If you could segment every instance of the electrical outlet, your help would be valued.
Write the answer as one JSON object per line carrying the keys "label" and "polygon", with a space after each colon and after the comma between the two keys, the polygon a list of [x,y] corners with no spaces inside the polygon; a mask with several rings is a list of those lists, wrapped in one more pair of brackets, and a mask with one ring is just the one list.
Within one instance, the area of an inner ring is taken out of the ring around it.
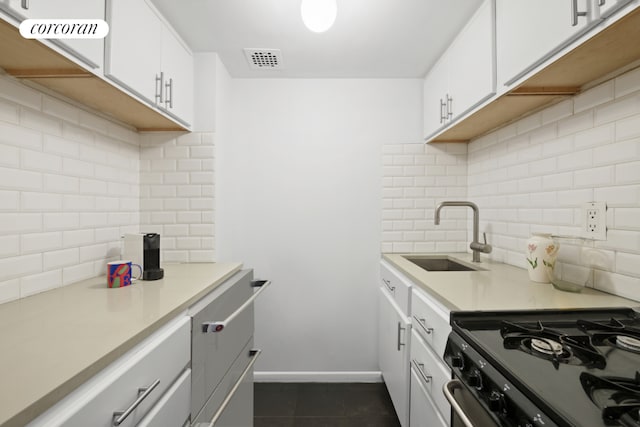
{"label": "electrical outlet", "polygon": [[583,233],[585,238],[596,240],[606,240],[606,213],[607,207],[605,202],[590,202],[583,205]]}

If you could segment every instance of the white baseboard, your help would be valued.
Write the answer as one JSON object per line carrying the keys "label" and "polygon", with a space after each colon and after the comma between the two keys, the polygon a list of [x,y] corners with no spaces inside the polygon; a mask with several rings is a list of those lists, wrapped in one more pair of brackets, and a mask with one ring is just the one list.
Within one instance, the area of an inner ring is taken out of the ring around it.
{"label": "white baseboard", "polygon": [[254,374],[254,381],[257,382],[310,382],[343,383],[373,383],[382,382],[382,376],[380,371],[349,371],[327,372],[299,371],[256,371]]}

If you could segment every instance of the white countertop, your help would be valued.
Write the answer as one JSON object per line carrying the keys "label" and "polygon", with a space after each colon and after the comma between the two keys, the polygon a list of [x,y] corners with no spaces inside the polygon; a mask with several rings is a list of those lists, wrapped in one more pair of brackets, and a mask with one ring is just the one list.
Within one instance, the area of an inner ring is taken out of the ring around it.
{"label": "white countertop", "polygon": [[207,264],[164,264],[165,278],[155,281],[139,281],[128,287],[109,289],[103,276],[0,305],[0,427],[23,426],[112,362],[168,321],[177,316],[240,269],[241,263],[211,263]]}
{"label": "white countertop", "polygon": [[432,256],[441,254],[383,254],[383,258],[403,273],[451,311],[460,310],[476,311],[530,309],[557,309],[603,307],[640,307],[640,302],[619,297],[589,288],[585,288],[579,293],[567,292],[555,289],[552,284],[546,284],[530,281],[526,270],[505,264],[493,262],[484,258],[480,264],[471,262],[471,253],[454,253],[452,254],[442,254],[485,269],[485,271],[450,271],[444,272],[426,271],[407,260],[403,256]]}

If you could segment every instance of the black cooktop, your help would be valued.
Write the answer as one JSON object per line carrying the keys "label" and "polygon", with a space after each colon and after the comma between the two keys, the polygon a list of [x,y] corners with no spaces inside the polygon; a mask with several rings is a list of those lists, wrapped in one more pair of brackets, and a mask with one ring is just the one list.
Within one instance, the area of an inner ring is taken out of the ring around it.
{"label": "black cooktop", "polygon": [[558,425],[583,427],[612,425],[640,426],[640,312],[627,308],[606,309],[513,311],[505,312],[468,312],[452,313],[451,320],[454,332],[477,351],[490,364]]}

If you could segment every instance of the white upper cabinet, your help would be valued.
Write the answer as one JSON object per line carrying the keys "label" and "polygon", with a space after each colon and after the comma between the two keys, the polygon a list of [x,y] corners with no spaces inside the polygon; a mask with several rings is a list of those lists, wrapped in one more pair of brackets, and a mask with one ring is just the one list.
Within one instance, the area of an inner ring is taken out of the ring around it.
{"label": "white upper cabinet", "polygon": [[192,54],[173,34],[168,27],[163,26],[162,37],[162,56],[161,69],[163,73],[163,83],[164,87],[162,108],[178,119],[182,119],[188,124],[192,122],[194,103],[194,89],[193,85],[194,71],[194,62]]}
{"label": "white upper cabinet", "polygon": [[107,18],[111,29],[107,38],[106,49],[105,75],[144,99],[157,108],[168,113],[186,125],[191,125],[193,113],[193,56],[153,8],[143,0],[107,0]]}
{"label": "white upper cabinet", "polygon": [[[54,1],[48,0],[6,0],[0,2],[0,8],[19,21],[26,19],[49,19],[53,18],[64,19],[105,19],[105,0],[58,0]],[[97,69],[102,68],[104,52],[104,39],[61,39],[52,41],[53,43],[75,56],[91,69]]]}
{"label": "white upper cabinet", "polygon": [[424,135],[427,139],[493,95],[496,91],[495,38],[495,0],[486,0],[477,11],[427,75],[424,81]]}
{"label": "white upper cabinet", "polygon": [[111,78],[131,91],[153,103],[159,93],[159,85],[161,62],[161,44],[162,22],[144,0],[109,0],[107,4],[107,18],[110,28],[109,34],[106,40],[105,75]]}
{"label": "white upper cabinet", "polygon": [[604,19],[610,16],[624,6],[628,4],[634,0],[596,0],[596,16],[599,16]]}
{"label": "white upper cabinet", "polygon": [[[591,0],[497,0],[496,24],[497,28],[497,43],[499,79],[501,85],[509,85],[526,74],[586,32],[599,22],[598,18],[594,20]],[[615,0],[606,0],[612,4]]]}

